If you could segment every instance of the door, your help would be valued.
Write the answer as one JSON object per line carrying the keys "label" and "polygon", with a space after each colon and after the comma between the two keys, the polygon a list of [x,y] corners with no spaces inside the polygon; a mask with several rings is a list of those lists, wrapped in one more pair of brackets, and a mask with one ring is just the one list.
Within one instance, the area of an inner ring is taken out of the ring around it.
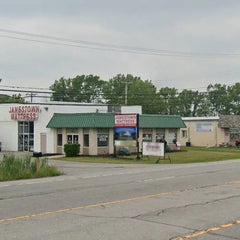
{"label": "door", "polygon": [[46,133],[41,133],[40,139],[41,143],[40,142],[41,146],[41,150],[42,154],[48,153],[47,152],[47,138]]}

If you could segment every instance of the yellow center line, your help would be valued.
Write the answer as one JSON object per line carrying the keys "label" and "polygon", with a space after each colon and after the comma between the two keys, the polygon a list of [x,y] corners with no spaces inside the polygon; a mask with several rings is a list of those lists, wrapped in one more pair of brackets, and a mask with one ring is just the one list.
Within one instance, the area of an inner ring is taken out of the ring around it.
{"label": "yellow center line", "polygon": [[193,234],[189,234],[184,236],[175,238],[174,240],[183,240],[192,238],[203,235],[209,233],[217,231],[224,228],[228,228],[234,225],[240,224],[240,220],[236,220],[238,221],[235,221],[231,223],[221,225],[217,227],[210,228],[208,229],[195,232]]}
{"label": "yellow center line", "polygon": [[[194,187],[192,188],[185,189],[183,190],[179,190],[167,192],[160,193],[151,195],[147,195],[136,197],[119,200],[111,201],[109,202],[105,202],[82,206],[63,209],[60,209],[46,212],[30,214],[31,215],[20,216],[2,219],[0,219],[0,223],[1,223],[20,220],[42,216],[50,215],[58,213],[62,213],[71,211],[75,210],[79,210],[93,208],[103,206],[118,204],[130,202],[140,200],[153,198],[176,194],[178,193],[182,193],[188,191],[197,190],[202,188],[200,187]],[[214,185],[213,186],[229,185],[238,184],[240,183],[240,179],[239,181],[236,181],[226,182],[222,184]],[[193,233],[192,235],[187,235],[183,237],[176,238],[176,240],[180,240],[194,237]],[[226,225],[223,225],[218,228],[230,227],[230,223]],[[200,231],[202,232],[207,233],[207,231],[214,231],[219,230],[214,228],[216,230],[211,230],[211,229],[204,231]],[[231,224],[231,225],[236,224],[240,224],[240,220],[237,220],[235,223]],[[199,232],[196,232],[195,235]]]}
{"label": "yellow center line", "polygon": [[14,217],[10,218],[0,219],[0,223],[11,221],[22,220],[22,219],[33,218],[35,217],[49,215],[59,213],[69,212],[69,211],[86,209],[103,206],[111,205],[129,202],[144,199],[155,198],[157,197],[164,196],[177,193],[180,191],[172,191],[170,192],[160,193],[152,195],[148,195],[137,197],[120,200],[113,201],[94,204],[82,206],[70,208],[62,209],[51,211],[33,214],[29,215]]}

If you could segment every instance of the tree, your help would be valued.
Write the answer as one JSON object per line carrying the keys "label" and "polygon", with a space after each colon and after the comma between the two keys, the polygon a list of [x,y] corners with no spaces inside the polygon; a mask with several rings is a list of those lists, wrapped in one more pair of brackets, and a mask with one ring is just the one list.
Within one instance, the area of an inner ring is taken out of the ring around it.
{"label": "tree", "polygon": [[0,95],[0,103],[24,103],[25,101],[21,96],[20,94],[17,95],[15,94],[11,96],[7,95]]}
{"label": "tree", "polygon": [[230,114],[231,112],[232,107],[231,100],[229,93],[229,88],[225,85],[217,84],[213,85],[211,84],[207,87],[208,95],[208,99],[210,104],[209,109],[210,107],[210,112],[212,115],[225,114]]}
{"label": "tree", "polygon": [[141,81],[142,80],[138,77],[134,77],[133,75],[129,74],[126,75],[122,74],[118,74],[107,82],[105,82],[103,89],[103,95],[107,103],[109,104],[124,105],[125,103],[125,93],[126,87],[127,85],[127,90],[128,90],[130,86],[134,83],[139,80]]}
{"label": "tree", "polygon": [[89,75],[80,75],[82,76],[77,76],[74,78],[65,79],[63,77],[58,80],[55,81],[54,84],[50,86],[50,88],[53,92],[52,99],[55,101],[79,102],[84,102],[88,103],[95,102],[101,102],[102,100],[102,89],[104,81],[100,79],[100,77],[99,76]]}
{"label": "tree", "polygon": [[137,80],[129,86],[128,99],[128,105],[141,105],[142,107],[142,112],[145,114],[155,113],[155,108],[154,104],[156,95],[156,87],[148,80],[143,81],[139,79]]}
{"label": "tree", "polygon": [[232,86],[228,87],[230,102],[231,100],[231,109],[232,107],[231,112],[233,114],[240,115],[240,83],[236,83]]}
{"label": "tree", "polygon": [[158,93],[157,96],[158,99],[162,99],[163,101],[163,107],[161,107],[161,111],[159,111],[160,114],[169,115],[178,115],[179,113],[178,106],[179,108],[178,100],[177,95],[178,97],[178,93],[177,89],[173,88],[165,87],[166,88],[161,88]]}

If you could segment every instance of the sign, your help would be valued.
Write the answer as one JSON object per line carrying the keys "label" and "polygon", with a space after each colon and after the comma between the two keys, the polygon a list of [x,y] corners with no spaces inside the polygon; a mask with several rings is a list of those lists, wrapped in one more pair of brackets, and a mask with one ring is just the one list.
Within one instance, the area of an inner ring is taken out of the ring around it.
{"label": "sign", "polygon": [[137,114],[116,114],[115,117],[115,127],[137,127]]}
{"label": "sign", "polygon": [[9,111],[11,119],[11,120],[26,121],[33,121],[37,120],[41,111],[40,107],[39,106],[29,105],[22,105],[20,106],[14,106],[10,107]]}
{"label": "sign", "polygon": [[213,130],[213,124],[211,123],[196,123],[195,126],[195,131],[198,132],[212,132]]}
{"label": "sign", "polygon": [[148,156],[164,156],[164,143],[157,143],[147,142],[143,142],[143,155]]}
{"label": "sign", "polygon": [[138,123],[139,115],[137,114],[115,114],[114,134],[114,146],[122,146],[133,147],[137,147],[137,152],[139,156],[139,147],[138,140],[139,134]]}
{"label": "sign", "polygon": [[122,140],[124,141],[119,140],[115,140],[115,146],[126,147],[136,147],[136,141],[128,140]]}
{"label": "sign", "polygon": [[117,140],[133,140],[137,141],[136,140],[137,127],[117,127],[115,128],[115,132],[114,139]]}

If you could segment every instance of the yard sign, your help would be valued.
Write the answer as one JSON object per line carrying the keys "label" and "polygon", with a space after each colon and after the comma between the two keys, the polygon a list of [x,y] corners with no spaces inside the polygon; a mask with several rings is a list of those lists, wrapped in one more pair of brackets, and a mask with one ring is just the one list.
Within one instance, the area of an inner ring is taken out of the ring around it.
{"label": "yard sign", "polygon": [[157,143],[147,142],[143,142],[143,155],[146,156],[157,156],[162,157],[160,156],[164,157],[164,143]]}

